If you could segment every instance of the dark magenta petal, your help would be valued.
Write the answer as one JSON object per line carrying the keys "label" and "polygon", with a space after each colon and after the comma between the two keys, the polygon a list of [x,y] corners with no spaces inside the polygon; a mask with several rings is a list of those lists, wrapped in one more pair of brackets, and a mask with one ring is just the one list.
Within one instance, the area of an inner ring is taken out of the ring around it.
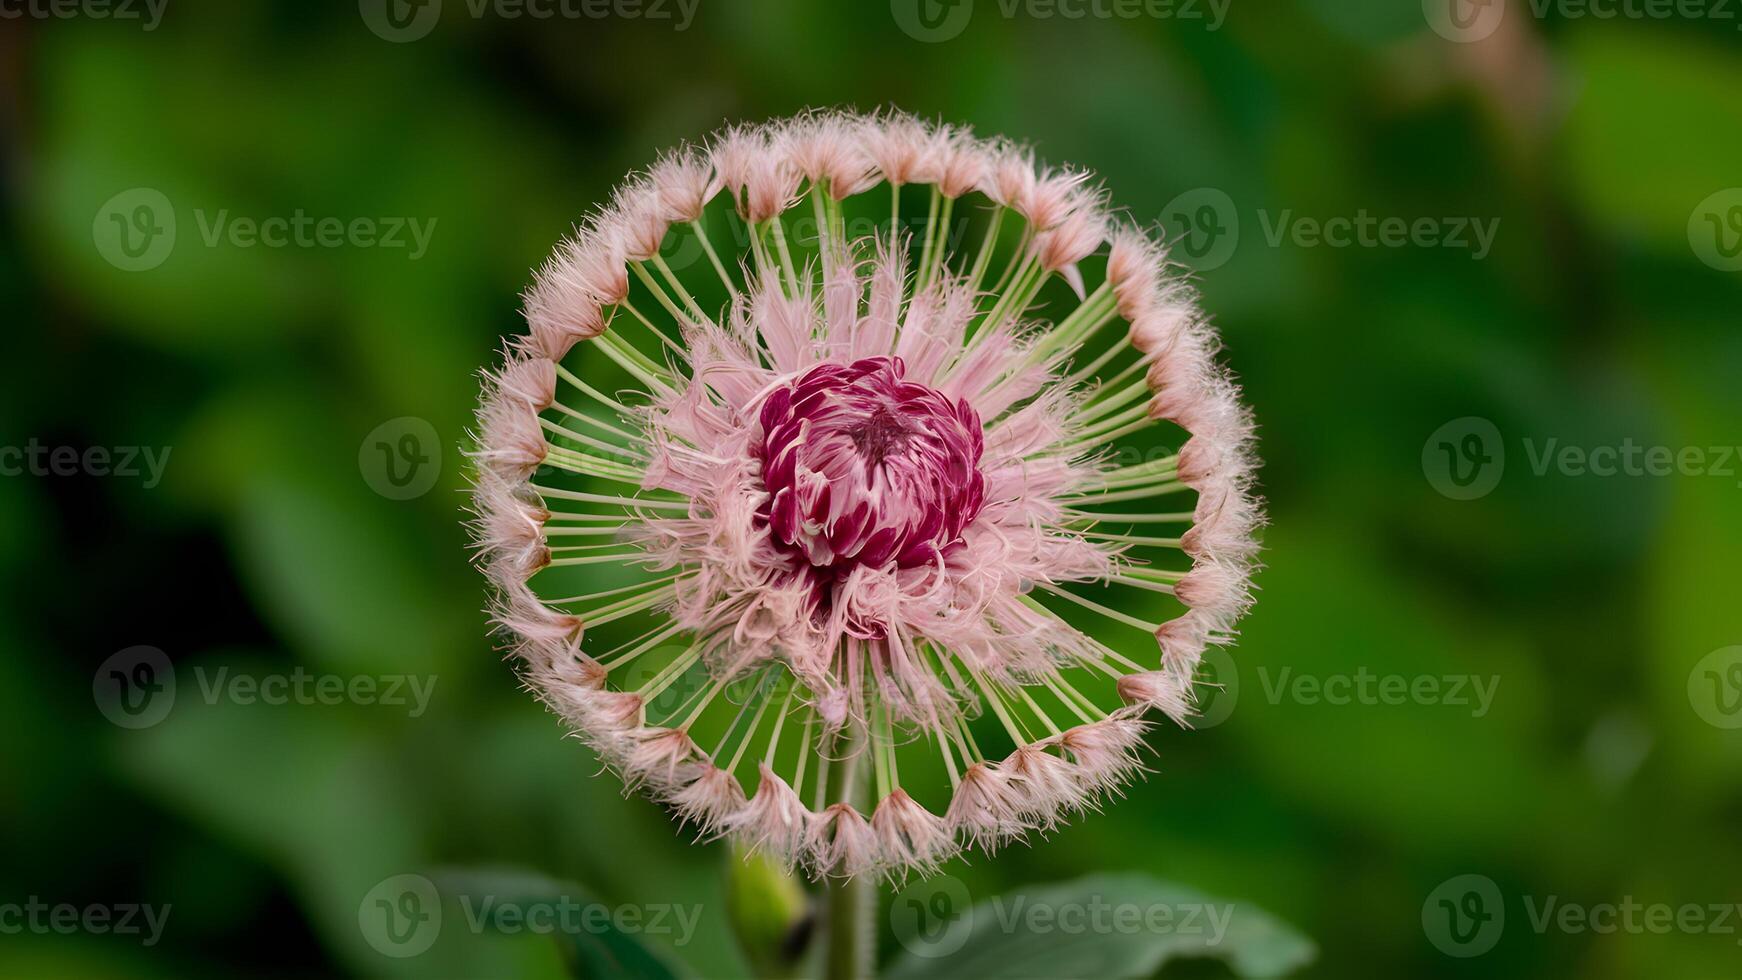
{"label": "dark magenta petal", "polygon": [[855,508],[842,515],[831,530],[830,537],[833,548],[839,554],[850,556],[856,554],[862,544],[862,536],[870,517],[870,505],[862,500]]}
{"label": "dark magenta petal", "polygon": [[859,553],[858,559],[860,563],[876,567],[880,566],[887,562],[895,549],[900,535],[900,529],[893,527],[884,527],[872,534]]}
{"label": "dark magenta petal", "polygon": [[980,419],[972,407],[905,378],[905,364],[897,357],[870,357],[845,365],[821,364],[770,395],[760,412],[761,436],[755,447],[770,500],[762,511],[777,545],[805,563],[820,592],[858,567],[917,567],[958,549],[962,533],[983,506],[985,481],[979,470],[984,442]]}
{"label": "dark magenta petal", "polygon": [[792,394],[791,390],[782,388],[774,392],[764,404],[759,417],[764,431],[772,431],[777,423],[788,416],[791,403]]}
{"label": "dark magenta petal", "polygon": [[909,568],[932,563],[937,555],[937,548],[931,541],[923,541],[912,545],[895,557],[899,566]]}
{"label": "dark magenta petal", "polygon": [[777,540],[789,544],[797,540],[797,497],[792,487],[788,486],[776,492],[773,499],[770,521],[771,530]]}

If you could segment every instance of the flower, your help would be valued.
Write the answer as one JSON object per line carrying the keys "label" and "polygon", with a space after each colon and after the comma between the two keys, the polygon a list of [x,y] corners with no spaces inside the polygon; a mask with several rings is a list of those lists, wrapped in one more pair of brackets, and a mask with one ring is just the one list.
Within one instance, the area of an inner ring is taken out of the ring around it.
{"label": "flower", "polygon": [[480,565],[494,584],[493,616],[530,687],[628,782],[664,802],[705,836],[728,835],[817,875],[926,873],[964,847],[997,848],[1095,807],[1141,772],[1150,712],[1190,724],[1195,670],[1208,643],[1228,643],[1249,604],[1261,510],[1253,491],[1252,419],[1217,357],[1218,339],[1156,237],[1108,212],[1107,196],[1082,170],[1042,168],[1027,148],[896,114],[823,113],[727,131],[705,148],[682,148],[628,182],[539,269],[525,300],[529,330],[486,375],[476,436],[473,527]]}

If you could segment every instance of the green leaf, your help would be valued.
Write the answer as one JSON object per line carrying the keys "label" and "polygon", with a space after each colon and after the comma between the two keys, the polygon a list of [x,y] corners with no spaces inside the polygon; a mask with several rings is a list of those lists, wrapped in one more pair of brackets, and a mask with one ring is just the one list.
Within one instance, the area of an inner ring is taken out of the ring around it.
{"label": "green leaf", "polygon": [[912,886],[897,895],[890,916],[906,951],[885,973],[890,980],[936,978],[1147,977],[1174,958],[1218,958],[1240,977],[1280,977],[1310,962],[1317,953],[1312,942],[1250,903],[1210,897],[1192,889],[1139,874],[1104,874],[1000,895],[956,914],[951,899],[966,894],[960,883],[945,876]]}
{"label": "green leaf", "polygon": [[[497,928],[505,932],[546,932],[564,946],[572,975],[591,980],[679,980],[692,974],[666,953],[619,926],[618,907],[612,908],[577,883],[556,880],[528,871],[446,869],[431,875],[439,893],[451,904],[456,905],[469,927]],[[656,927],[653,908],[640,909],[634,921],[649,931],[683,926],[676,907],[659,916]]]}
{"label": "green leaf", "polygon": [[[222,838],[279,866],[312,927],[356,975],[409,975],[417,961],[389,959],[370,947],[358,929],[357,904],[377,881],[416,865],[423,854],[418,809],[389,744],[375,738],[354,712],[299,710],[289,706],[269,710],[223,698],[207,701],[194,662],[183,661],[173,709],[163,723],[116,742],[124,767],[150,793]],[[264,659],[229,653],[211,659],[211,667],[228,666],[234,673],[261,676],[275,669]],[[271,746],[271,765],[262,764],[262,746]],[[500,962],[473,964],[480,969],[501,968]]]}

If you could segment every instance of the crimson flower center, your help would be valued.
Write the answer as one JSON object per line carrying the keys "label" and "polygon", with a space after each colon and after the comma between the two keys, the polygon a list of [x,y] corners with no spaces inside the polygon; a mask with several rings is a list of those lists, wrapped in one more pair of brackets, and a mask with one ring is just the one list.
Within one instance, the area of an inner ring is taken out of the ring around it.
{"label": "crimson flower center", "polygon": [[775,546],[792,560],[792,571],[812,577],[819,590],[859,566],[910,568],[934,563],[956,545],[983,505],[985,482],[979,468],[984,446],[980,418],[969,404],[904,378],[905,365],[899,357],[870,357],[848,364],[821,364],[771,395],[760,410],[761,439],[755,444],[768,497],[762,511]]}

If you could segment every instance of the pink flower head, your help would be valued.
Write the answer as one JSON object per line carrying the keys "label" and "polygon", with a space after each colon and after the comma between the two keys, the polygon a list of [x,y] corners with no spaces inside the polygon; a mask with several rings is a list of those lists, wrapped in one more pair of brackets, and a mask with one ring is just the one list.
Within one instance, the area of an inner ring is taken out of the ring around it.
{"label": "pink flower head", "polygon": [[[730,835],[818,875],[927,873],[966,846],[991,850],[1095,808],[1141,772],[1148,712],[1189,723],[1197,665],[1207,643],[1227,643],[1249,605],[1261,508],[1253,493],[1252,419],[1216,358],[1217,337],[1153,237],[1114,218],[1086,173],[1039,167],[1028,149],[893,113],[870,117],[831,112],[728,131],[704,149],[665,157],[558,247],[525,297],[529,332],[486,377],[478,424],[473,524],[480,565],[496,587],[492,610],[530,685],[616,771],[708,836]],[[909,233],[898,219],[860,238],[845,213],[896,214],[929,184],[933,218]]]}
{"label": "pink flower head", "polygon": [[976,188],[985,178],[991,157],[980,141],[974,139],[970,131],[958,128],[943,127],[934,135],[934,150],[937,171],[936,178],[938,190],[945,198],[956,199]]}
{"label": "pink flower head", "polygon": [[723,135],[714,148],[714,167],[719,179],[737,204],[740,216],[753,223],[766,222],[791,206],[804,176],[789,157],[778,149],[778,131],[755,128],[739,128]]}
{"label": "pink flower head", "polygon": [[901,114],[890,114],[874,120],[868,120],[862,128],[867,153],[879,168],[885,180],[896,186],[936,179],[941,162],[940,154],[941,146],[934,138],[932,131],[918,119]]}
{"label": "pink flower head", "polygon": [[826,187],[828,193],[838,201],[853,196],[873,186],[881,179],[881,175],[868,155],[864,140],[858,132],[858,120],[833,113],[820,113],[794,119],[782,129],[779,136],[794,169],[814,185]]}
{"label": "pink flower head", "polygon": [[712,168],[706,160],[688,149],[663,157],[650,171],[648,181],[663,211],[663,217],[669,222],[691,222],[700,218],[706,206],[718,189],[714,184]]}

